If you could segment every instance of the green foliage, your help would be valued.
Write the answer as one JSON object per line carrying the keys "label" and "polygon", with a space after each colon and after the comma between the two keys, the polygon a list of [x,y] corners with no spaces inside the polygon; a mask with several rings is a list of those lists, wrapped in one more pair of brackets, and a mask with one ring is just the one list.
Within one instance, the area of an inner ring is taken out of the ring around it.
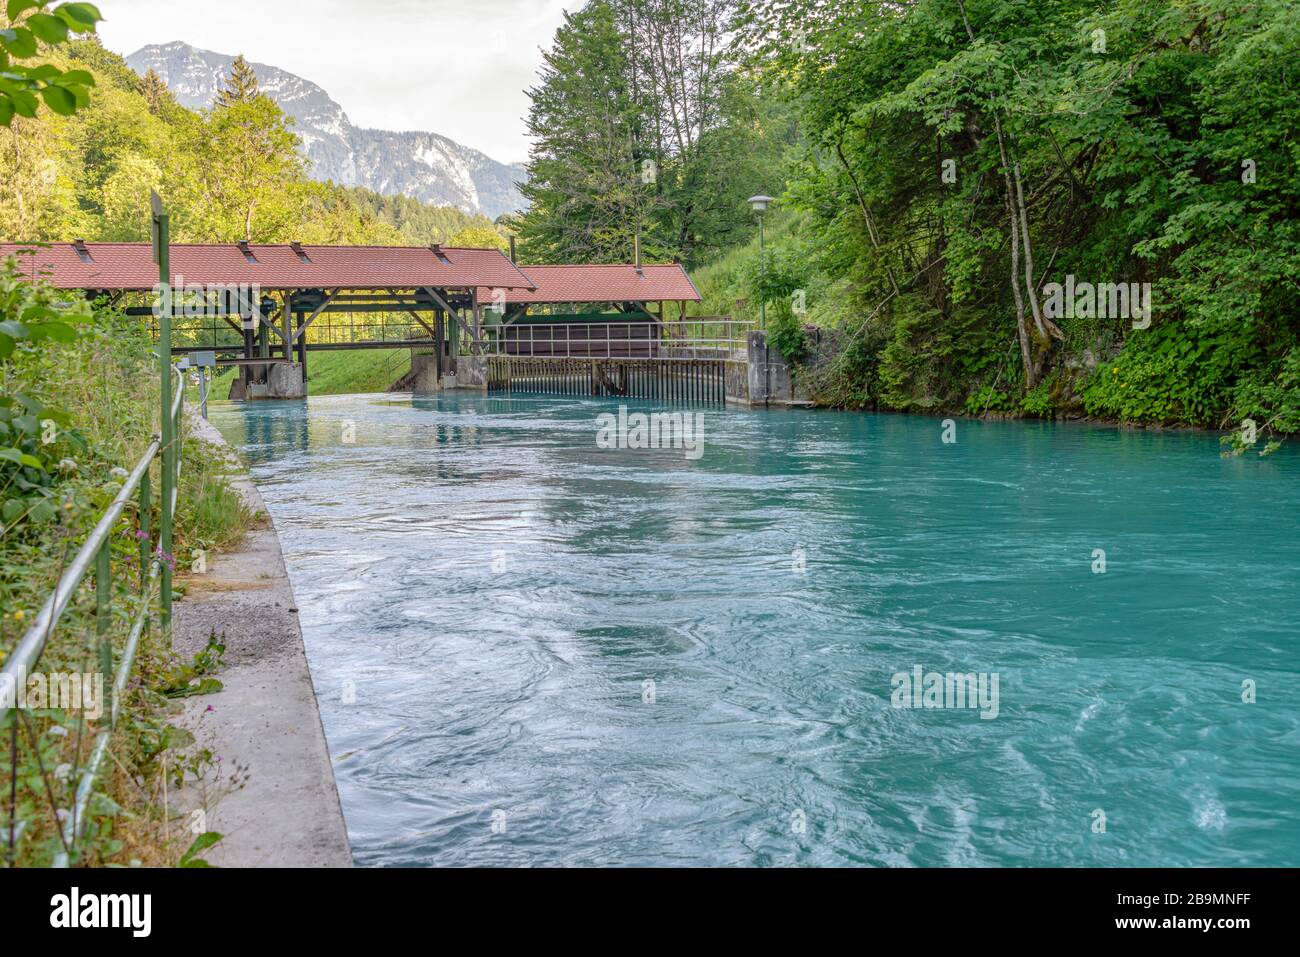
{"label": "green foliage", "polygon": [[791,134],[789,114],[774,97],[760,96],[752,76],[740,69],[726,39],[736,0],[596,0],[568,14],[545,57],[540,83],[530,91],[529,129],[534,139],[523,192],[532,205],[518,226],[527,262],[623,262],[632,261],[638,235],[647,261],[682,260],[689,265],[697,264],[746,236],[753,221],[744,199],[764,188],[763,178],[772,175]]}
{"label": "green foliage", "polygon": [[[0,364],[0,401],[10,445],[17,433],[43,468],[38,474],[28,463],[0,462],[6,502],[18,494],[49,502],[54,513],[41,522],[34,512],[6,525],[0,546],[0,663],[12,650],[68,562],[119,490],[127,469],[136,463],[157,426],[158,383],[153,348],[143,323],[99,306],[77,306],[72,340],[23,336]],[[158,690],[172,683],[177,670],[162,629],[151,628],[140,644],[135,679],[128,686],[113,743],[113,765],[124,772],[104,775],[91,801],[86,838],[73,858],[73,864],[175,863],[166,843],[166,823],[159,814],[165,777],[211,773],[214,759],[186,732],[170,723],[174,705]],[[0,749],[0,783],[17,776],[18,801],[0,801],[0,834],[8,834],[11,819],[20,835],[16,855],[18,866],[47,866],[61,847],[54,810],[71,806],[77,768],[85,766],[95,729],[86,713],[37,708],[10,714],[20,725],[16,766],[9,748]],[[222,527],[203,523],[205,495],[230,494],[211,487],[226,466],[196,442],[186,442],[174,550],[180,555],[238,536],[230,521],[247,521],[247,511],[232,511]],[[95,658],[85,638],[96,631],[95,587],[85,584],[74,593],[61,625],[51,634],[40,663],[45,673],[91,671]],[[120,650],[130,623],[125,612],[138,602],[139,554],[134,508],[129,507],[110,540],[113,608],[108,637]],[[59,293],[20,280],[8,264],[0,272],[0,289],[9,310],[37,301],[62,312]],[[201,671],[199,690],[210,686],[220,649],[213,647],[194,666]],[[28,416],[37,419],[37,439],[33,440]],[[66,416],[50,410],[56,404],[69,412]],[[158,522],[156,495],[152,525]]]}
{"label": "green foliage", "polygon": [[206,113],[184,141],[184,148],[204,157],[180,183],[180,202],[185,211],[183,229],[208,241],[226,242],[292,234],[298,230],[300,193],[293,188],[305,180],[305,163],[296,152],[297,139],[290,130],[291,121],[268,96],[255,95],[246,99],[235,99]]}
{"label": "green foliage", "polygon": [[71,34],[93,34],[102,16],[93,4],[81,2],[63,3],[48,10],[49,4],[40,0],[7,0],[4,17],[0,19],[0,127],[8,127],[16,115],[30,119],[35,117],[42,102],[52,113],[67,116],[86,106],[94,79],[89,72],[82,70],[63,70],[51,63],[29,64],[24,62],[36,57],[40,46],[55,47],[66,42]]}
{"label": "green foliage", "polygon": [[240,104],[250,103],[260,96],[259,83],[254,70],[240,53],[232,63],[231,73],[224,87],[217,93],[216,104],[217,108],[227,108]]}
{"label": "green foliage", "polygon": [[207,850],[214,846],[223,839],[223,835],[217,832],[205,832],[196,838],[178,861],[177,866],[184,868],[209,868],[213,866],[199,856]]}
{"label": "green foliage", "polygon": [[175,242],[300,241],[308,243],[421,244],[449,241],[459,232],[476,240],[489,238],[476,227],[492,225],[487,219],[402,198],[384,199],[373,194],[309,180],[295,146],[291,122],[271,99],[251,94],[250,85],[226,107],[198,113],[179,106],[157,76],[138,77],[124,61],[93,39],[71,40],[50,52],[57,65],[94,74],[98,81],[92,102],[71,117],[46,114],[32,120],[16,116],[8,131],[0,130],[0,212],[6,239],[64,241],[79,237],[94,241],[148,241],[148,194],[152,188],[165,197],[172,216],[172,237]]}
{"label": "green foliage", "polygon": [[[486,239],[486,229],[494,228],[492,222],[484,215],[467,213],[457,207],[429,205],[414,198],[400,195],[391,196],[379,194],[361,187],[350,187],[342,191],[355,206],[394,235],[393,241],[422,246],[434,243],[454,246],[453,237],[458,237],[470,230],[481,231]],[[498,234],[487,246],[501,246],[502,239]]]}
{"label": "green foliage", "polygon": [[[52,404],[55,399],[16,389],[12,392],[0,391],[0,540],[23,532],[31,526],[51,522],[58,516],[60,503],[55,488],[57,472],[76,469],[75,455],[86,451],[85,439],[69,427],[69,414]],[[47,351],[76,339],[80,328],[91,320],[90,305],[84,302],[68,305],[59,303],[49,288],[32,286],[22,278],[16,262],[0,263],[0,363],[13,359],[16,350],[21,358]]]}
{"label": "green foliage", "polygon": [[[866,394],[888,408],[1011,412],[1047,416],[1081,405],[1088,414],[1133,421],[1215,425],[1250,416],[1266,431],[1295,431],[1297,418],[1295,263],[1300,261],[1300,154],[1293,131],[1300,125],[1300,89],[1294,81],[1300,54],[1300,6],[1281,0],[1232,7],[1217,0],[1062,0],[1036,5],[1031,18],[1012,0],[922,0],[908,5],[832,4],[817,0],[754,0],[743,5],[737,25],[765,85],[780,91],[798,113],[803,139],[786,184],[786,204],[801,216],[812,288],[833,291],[836,307],[818,318],[854,333],[841,341],[878,349],[878,363],[836,363],[836,375],[863,374],[864,382],[821,383],[828,395]],[[1131,328],[1130,316],[1043,316],[1044,286],[1070,276],[1081,282],[1150,282],[1154,307],[1150,328]],[[1097,355],[1115,356],[1082,384],[1076,370],[1095,365]],[[1006,363],[1006,343],[1018,346],[1012,365]]]}
{"label": "green foliage", "polygon": [[222,667],[225,652],[224,633],[219,639],[214,629],[210,635],[208,642],[204,649],[196,654],[191,662],[166,670],[157,681],[156,690],[165,697],[173,699],[211,694],[222,690],[223,685],[213,674]]}
{"label": "green foliage", "polygon": [[1119,356],[1111,363],[1098,368],[1083,394],[1085,407],[1090,414],[1134,422],[1217,424],[1231,403],[1231,382],[1250,366],[1258,354],[1249,337],[1232,330],[1213,331],[1203,327],[1168,324],[1147,330],[1146,336],[1131,335]]}

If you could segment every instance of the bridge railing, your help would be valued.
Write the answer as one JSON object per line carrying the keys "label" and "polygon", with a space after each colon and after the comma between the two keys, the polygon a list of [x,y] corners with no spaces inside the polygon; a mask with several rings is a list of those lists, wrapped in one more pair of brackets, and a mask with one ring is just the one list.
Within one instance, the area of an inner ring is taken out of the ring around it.
{"label": "bridge railing", "polygon": [[[172,370],[177,385],[159,435],[155,435],[63,573],[41,609],[0,670],[0,724],[8,720],[13,738],[11,754],[16,755],[20,723],[34,739],[29,716],[18,705],[17,691],[36,669],[62,618],[86,577],[93,573],[95,588],[97,669],[105,685],[104,710],[86,765],[70,769],[76,785],[70,808],[51,808],[51,813],[61,818],[60,847],[53,861],[56,867],[68,867],[76,858],[78,845],[84,836],[89,806],[99,773],[103,767],[142,636],[147,633],[152,610],[157,609],[164,631],[171,625],[171,533],[176,507],[181,464],[180,450],[185,386],[183,372]],[[139,582],[132,608],[131,625],[120,654],[115,653],[110,632],[114,614],[112,570],[112,539],[133,497],[136,501],[134,538],[138,540]],[[155,459],[160,460],[161,488],[156,548],[151,523],[153,505],[150,470]],[[12,819],[1,838],[6,844],[11,865],[23,835],[17,821]],[[18,769],[16,760],[10,770],[15,780],[2,783],[5,794],[17,786]],[[54,801],[53,791],[46,787],[45,800]]]}
{"label": "bridge railing", "polygon": [[751,323],[726,317],[699,317],[685,320],[661,322],[652,318],[602,322],[517,322],[503,325],[488,323],[484,329],[484,354],[509,357],[710,360],[728,359],[743,354]]}

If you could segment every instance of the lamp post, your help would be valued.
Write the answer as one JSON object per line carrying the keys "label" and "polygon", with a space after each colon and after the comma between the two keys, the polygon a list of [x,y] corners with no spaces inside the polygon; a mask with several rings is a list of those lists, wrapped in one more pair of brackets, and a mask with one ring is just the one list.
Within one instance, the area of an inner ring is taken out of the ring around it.
{"label": "lamp post", "polygon": [[758,214],[759,222],[760,260],[760,328],[765,330],[765,278],[764,215],[769,205],[775,199],[766,195],[760,194],[750,198],[748,201],[753,209]]}

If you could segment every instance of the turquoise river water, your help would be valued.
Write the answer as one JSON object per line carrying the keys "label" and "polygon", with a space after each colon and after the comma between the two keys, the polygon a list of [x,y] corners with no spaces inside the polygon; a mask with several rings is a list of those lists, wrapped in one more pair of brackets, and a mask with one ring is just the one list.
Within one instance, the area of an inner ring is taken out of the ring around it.
{"label": "turquoise river water", "polygon": [[[703,453],[597,447],[597,416],[616,404],[556,397],[371,395],[212,407],[212,420],[245,455],[281,536],[357,863],[371,865],[1300,865],[1300,456],[1293,442],[1273,456],[1221,460],[1216,436],[1053,424],[958,421],[950,444],[938,418],[803,411],[705,411]],[[972,702],[907,690],[918,668],[926,689],[930,672],[976,675],[986,695]]]}

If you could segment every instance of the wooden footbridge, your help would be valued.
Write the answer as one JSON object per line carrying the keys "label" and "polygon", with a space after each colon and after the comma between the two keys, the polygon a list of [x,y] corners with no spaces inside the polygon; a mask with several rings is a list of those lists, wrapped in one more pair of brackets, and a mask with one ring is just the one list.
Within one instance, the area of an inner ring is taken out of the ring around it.
{"label": "wooden footbridge", "polygon": [[444,247],[382,247],[244,243],[170,246],[171,288],[157,285],[158,268],[149,243],[0,244],[0,258],[15,256],[24,272],[53,286],[101,299],[153,324],[160,296],[170,296],[173,354],[213,353],[216,363],[240,369],[231,398],[294,398],[304,396],[311,351],[355,349],[406,349],[412,353],[406,384],[415,390],[467,389],[573,395],[609,395],[703,404],[753,401],[749,365],[755,342],[746,325],[726,317],[686,317],[688,303],[702,299],[684,269],[678,264],[519,266],[499,250]]}

